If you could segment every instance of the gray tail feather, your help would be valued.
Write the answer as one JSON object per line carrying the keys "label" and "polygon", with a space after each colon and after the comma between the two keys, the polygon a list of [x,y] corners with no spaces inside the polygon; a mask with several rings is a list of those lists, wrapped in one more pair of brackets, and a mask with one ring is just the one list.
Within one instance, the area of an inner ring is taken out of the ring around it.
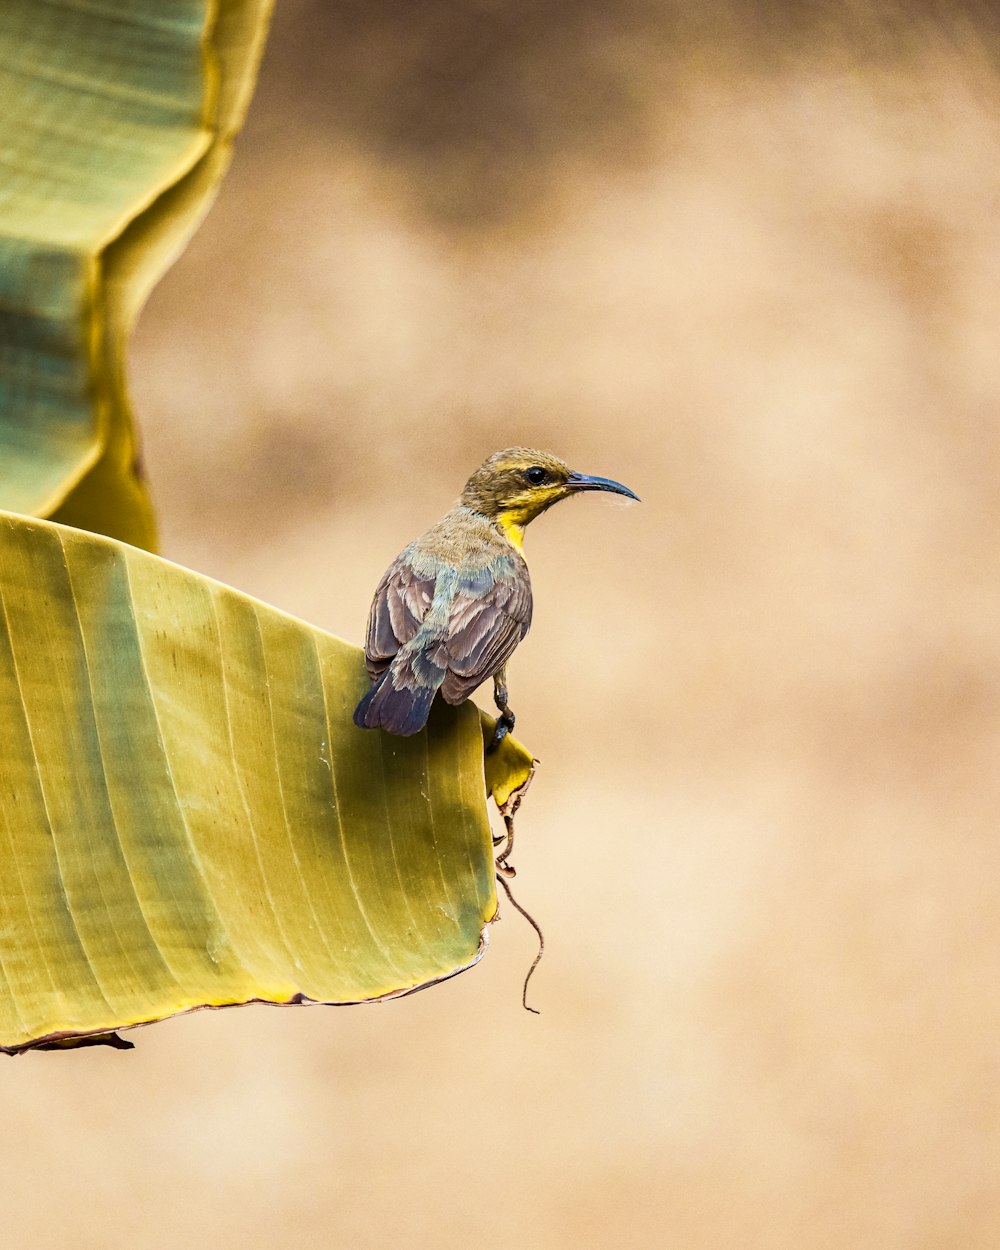
{"label": "gray tail feather", "polygon": [[359,702],[354,713],[354,723],[361,728],[379,728],[399,736],[411,736],[425,727],[437,687],[422,685],[415,687],[393,685],[393,672],[390,667],[380,676],[373,687]]}

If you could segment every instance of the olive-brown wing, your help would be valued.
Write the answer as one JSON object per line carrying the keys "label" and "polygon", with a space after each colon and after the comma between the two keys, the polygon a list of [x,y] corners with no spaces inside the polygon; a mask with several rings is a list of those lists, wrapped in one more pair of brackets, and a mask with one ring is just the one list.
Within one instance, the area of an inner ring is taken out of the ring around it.
{"label": "olive-brown wing", "polygon": [[530,627],[532,607],[531,589],[526,567],[522,565],[494,575],[490,588],[458,589],[451,605],[445,651],[448,671],[441,689],[442,696],[450,703],[457,703],[468,697],[482,682],[497,672],[507,661]]}
{"label": "olive-brown wing", "polygon": [[380,675],[388,666],[400,648],[415,635],[433,601],[436,577],[420,576],[409,563],[405,551],[387,570],[375,591],[369,616],[365,650],[367,668],[372,680]]}

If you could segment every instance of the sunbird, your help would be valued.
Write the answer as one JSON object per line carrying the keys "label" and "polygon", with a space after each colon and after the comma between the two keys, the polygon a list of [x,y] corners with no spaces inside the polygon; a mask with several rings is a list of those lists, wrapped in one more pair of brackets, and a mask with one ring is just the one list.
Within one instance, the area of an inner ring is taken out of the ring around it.
{"label": "sunbird", "polygon": [[533,596],[522,544],[525,526],[556,502],[585,491],[608,491],[638,500],[638,496],[617,481],[572,471],[564,461],[548,452],[514,446],[494,453],[471,475],[454,507],[394,559],[376,588],[368,620],[365,654],[371,688],[355,707],[354,723],[361,728],[376,728],[407,737],[424,728],[437,692],[448,704],[462,703],[484,680],[493,677],[495,702],[499,712],[492,748],[514,727],[515,717],[508,704],[505,665],[530,628]]}

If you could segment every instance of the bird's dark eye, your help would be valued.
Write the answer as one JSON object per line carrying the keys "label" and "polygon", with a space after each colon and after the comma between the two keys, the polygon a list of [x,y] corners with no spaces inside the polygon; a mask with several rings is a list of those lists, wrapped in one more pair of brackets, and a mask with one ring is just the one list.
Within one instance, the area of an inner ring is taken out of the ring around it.
{"label": "bird's dark eye", "polygon": [[527,469],[524,475],[528,482],[534,485],[539,485],[546,481],[547,473],[545,469],[539,466],[534,466]]}

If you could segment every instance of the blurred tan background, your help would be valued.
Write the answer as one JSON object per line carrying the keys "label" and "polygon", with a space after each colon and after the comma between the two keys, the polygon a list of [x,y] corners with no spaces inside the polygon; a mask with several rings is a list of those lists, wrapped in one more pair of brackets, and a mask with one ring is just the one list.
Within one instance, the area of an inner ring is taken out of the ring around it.
{"label": "blurred tan background", "polygon": [[1000,1243],[1000,575],[1000,18],[989,4],[680,4],[665,0],[280,0],[255,103],[216,208],[144,313],[132,356],[133,384],[168,555],[358,641],[375,581],[396,551],[446,508],[481,457],[510,442],[541,446],[638,491],[641,506],[592,496],[551,512],[529,532],[537,621],[509,673],[520,735],[544,762],[519,824],[517,891],[549,939],[526,1015],[518,1001],[535,938],[508,906],[480,967],[426,994],[371,1008],[208,1012],[135,1032],[136,1052],[30,1056],[3,1065],[2,1250],[198,1247],[594,1247],[612,1250],[994,1250]]}

